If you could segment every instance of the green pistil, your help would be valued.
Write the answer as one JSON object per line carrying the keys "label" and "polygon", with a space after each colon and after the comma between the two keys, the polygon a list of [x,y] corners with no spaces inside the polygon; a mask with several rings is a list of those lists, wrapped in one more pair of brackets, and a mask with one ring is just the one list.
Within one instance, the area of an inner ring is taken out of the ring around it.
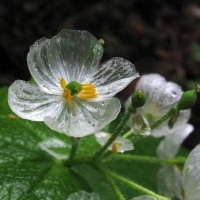
{"label": "green pistil", "polygon": [[79,91],[80,93],[82,89],[82,85],[76,81],[72,81],[66,85],[67,86],[65,87],[71,91],[71,95],[73,96],[79,93]]}

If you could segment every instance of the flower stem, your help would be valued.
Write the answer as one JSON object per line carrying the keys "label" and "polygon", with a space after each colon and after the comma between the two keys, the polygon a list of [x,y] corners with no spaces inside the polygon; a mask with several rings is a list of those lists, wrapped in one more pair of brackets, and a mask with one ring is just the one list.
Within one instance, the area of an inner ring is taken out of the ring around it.
{"label": "flower stem", "polygon": [[99,167],[99,166],[96,165],[94,166],[97,171],[103,176],[108,184],[109,184],[113,191],[116,197],[116,199],[121,200],[125,200],[125,198],[117,186],[114,182],[112,178],[106,173],[106,169],[105,171],[104,169]]}
{"label": "flower stem", "polygon": [[130,160],[128,161],[132,160],[142,162],[146,162],[156,164],[163,164],[176,165],[174,164],[179,165],[183,165],[185,162],[186,158],[184,157],[179,157],[171,159],[162,159],[155,157],[144,156],[136,155],[120,154],[113,154],[112,156],[105,159],[105,161],[107,161],[111,159],[113,159],[114,156],[115,159]]}
{"label": "flower stem", "polygon": [[131,115],[133,111],[131,107],[130,106],[127,112],[122,119],[120,123],[117,127],[114,132],[110,138],[102,148],[94,154],[93,159],[95,160],[100,159],[103,154],[107,149],[113,142],[117,137],[117,136],[121,134],[123,130],[125,125],[131,116]]}
{"label": "flower stem", "polygon": [[157,121],[150,125],[152,126],[150,126],[151,130],[152,130],[159,126],[160,125],[168,119],[174,115],[178,113],[178,111],[177,107],[173,107],[172,109],[167,112],[169,113],[167,113],[161,118]]}
{"label": "flower stem", "polygon": [[73,160],[73,158],[74,158],[78,148],[79,140],[78,138],[71,137],[70,136],[72,145],[69,157],[69,160]]}
{"label": "flower stem", "polygon": [[107,174],[119,181],[122,182],[127,185],[131,187],[136,190],[140,191],[140,192],[145,194],[150,195],[158,199],[159,200],[169,200],[169,199],[163,196],[159,195],[148,189],[136,183],[121,176],[117,174],[110,171],[106,170]]}
{"label": "flower stem", "polygon": [[134,130],[133,128],[131,129],[124,134],[123,137],[124,138],[126,138],[133,134]]}

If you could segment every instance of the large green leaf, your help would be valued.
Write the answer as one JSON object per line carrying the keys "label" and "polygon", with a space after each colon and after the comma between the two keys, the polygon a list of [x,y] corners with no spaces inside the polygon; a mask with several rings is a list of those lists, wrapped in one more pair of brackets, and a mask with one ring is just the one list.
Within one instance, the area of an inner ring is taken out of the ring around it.
{"label": "large green leaf", "polygon": [[66,200],[70,193],[82,190],[88,190],[87,183],[68,168],[64,166],[63,162],[67,159],[70,149],[70,140],[67,136],[55,132],[51,130],[42,123],[28,121],[20,119],[12,113],[7,104],[7,88],[0,89],[0,170],[0,200],[16,200],[20,199],[33,200],[42,199]]}

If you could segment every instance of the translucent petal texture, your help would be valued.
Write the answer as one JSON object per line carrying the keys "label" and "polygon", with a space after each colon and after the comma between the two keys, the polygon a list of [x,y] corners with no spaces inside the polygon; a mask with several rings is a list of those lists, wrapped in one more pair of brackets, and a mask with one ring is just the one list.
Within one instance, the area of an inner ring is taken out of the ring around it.
{"label": "translucent petal texture", "polygon": [[129,200],[157,200],[155,197],[147,195],[141,195],[143,196],[135,197]]}
{"label": "translucent petal texture", "polygon": [[117,117],[121,107],[120,104],[119,100],[115,98],[114,98],[100,102],[91,102],[80,100],[81,99],[74,100],[74,108],[69,108],[66,104],[64,108],[57,109],[55,114],[54,115],[50,115],[47,117],[45,117],[44,122],[52,129],[65,134],[75,137],[82,137],[93,133],[103,128],[104,127]]}
{"label": "translucent petal texture", "polygon": [[179,170],[176,166],[164,166],[159,170],[158,175],[158,189],[159,193],[167,197],[171,198],[175,196],[179,199],[182,200],[183,200],[182,191],[182,175]]}
{"label": "translucent petal texture", "polygon": [[78,191],[80,192],[73,193],[69,196],[67,200],[100,200],[99,196],[98,195],[98,194],[91,192],[93,193],[89,193],[84,191]]}
{"label": "translucent petal texture", "polygon": [[113,96],[118,92],[125,88],[131,81],[138,77],[139,77],[139,75],[136,71],[134,65],[130,62],[122,58],[116,57],[115,57],[102,64],[99,68],[92,76],[93,77],[90,81],[90,82],[95,84],[96,86],[97,92],[99,95],[98,100],[102,100]]}
{"label": "translucent petal texture", "polygon": [[[152,120],[154,121],[156,120],[168,112],[179,100],[183,92],[179,85],[176,84],[171,82],[167,82],[164,80],[159,75],[158,78],[155,74],[151,75],[152,74],[148,75],[147,75],[143,78],[142,83],[139,82],[136,88],[141,90],[146,94],[147,98],[146,104],[140,109],[144,114],[148,113],[152,114]],[[145,81],[145,77],[147,77],[146,83]],[[149,80],[154,79],[151,81]],[[142,85],[143,82],[144,85]]]}
{"label": "translucent petal texture", "polygon": [[177,153],[182,143],[185,139],[193,130],[194,129],[192,125],[188,124],[184,124],[181,126],[177,126],[170,130],[172,131],[168,134],[166,136],[160,143],[157,149],[157,154],[159,158],[173,158]]}
{"label": "translucent petal texture", "polygon": [[[123,138],[119,136],[119,138],[118,136],[114,142],[114,143],[117,147],[115,148],[117,148],[117,152],[121,152],[121,153],[125,151],[133,150],[134,148],[133,143],[129,140],[125,138]],[[96,135],[95,136],[98,143],[102,146],[106,143],[111,136],[111,134],[103,132],[98,132],[94,134]],[[112,145],[107,149],[112,150],[113,150],[114,147]]]}
{"label": "translucent petal texture", "polygon": [[[152,130],[151,135],[155,137],[158,137],[165,136],[170,133],[172,129],[170,129],[168,125],[168,121],[165,121],[165,122],[156,128],[157,129]],[[175,126],[181,126],[186,123],[187,123],[187,122],[189,119],[191,115],[191,110],[185,110],[181,111],[177,120],[175,124]]]}
{"label": "translucent petal texture", "polygon": [[191,152],[188,157],[184,166],[183,173],[183,186],[185,195],[185,199],[183,200],[199,200],[200,196],[200,145],[197,145]]}
{"label": "translucent petal texture", "polygon": [[62,77],[68,82],[75,80],[81,83],[87,82],[87,81],[97,70],[99,63],[100,58],[102,57],[103,49],[96,38],[92,36],[89,32],[85,31],[69,30],[63,30],[56,36],[50,39],[43,38],[37,41],[30,47],[30,51],[27,58],[28,66],[32,76],[41,88],[45,91],[49,93],[57,94],[57,89],[59,86],[59,81]]}
{"label": "translucent petal texture", "polygon": [[147,98],[154,102],[157,102],[161,95],[164,90],[166,82],[165,78],[158,74],[149,74],[147,75],[143,75],[139,80],[136,86],[135,90],[141,90],[146,94]]}
{"label": "translucent petal texture", "polygon": [[13,112],[17,114],[19,117],[35,121],[43,121],[44,117],[45,116],[49,116],[53,115],[54,111],[58,109],[62,109],[64,105],[62,97],[60,95],[58,96],[45,93],[42,91],[40,89],[37,85],[33,85],[27,82],[18,80],[11,85],[9,89],[8,100],[9,105]]}

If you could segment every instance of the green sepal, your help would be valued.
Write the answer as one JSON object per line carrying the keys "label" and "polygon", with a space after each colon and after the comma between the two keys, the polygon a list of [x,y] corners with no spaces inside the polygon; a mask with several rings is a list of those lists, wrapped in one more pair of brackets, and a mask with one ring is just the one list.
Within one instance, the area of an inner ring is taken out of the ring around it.
{"label": "green sepal", "polygon": [[133,93],[131,98],[132,104],[133,107],[136,108],[141,107],[145,104],[146,100],[146,95],[140,90],[137,91]]}
{"label": "green sepal", "polygon": [[197,99],[197,93],[195,89],[191,89],[193,90],[189,90],[183,93],[181,97],[180,101],[179,101],[177,106],[178,110],[185,110],[191,108],[195,103]]}

